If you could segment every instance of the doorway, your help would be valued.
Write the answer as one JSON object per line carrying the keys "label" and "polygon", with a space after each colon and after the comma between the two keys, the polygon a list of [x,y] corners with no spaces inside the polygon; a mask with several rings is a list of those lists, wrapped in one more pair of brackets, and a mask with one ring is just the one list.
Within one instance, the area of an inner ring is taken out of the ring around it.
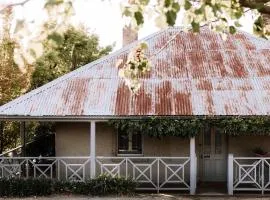
{"label": "doorway", "polygon": [[201,152],[200,154],[202,171],[201,169],[201,178],[202,182],[226,182],[227,174],[227,138],[225,134],[221,132],[218,128],[212,127],[206,127],[202,135],[201,142]]}

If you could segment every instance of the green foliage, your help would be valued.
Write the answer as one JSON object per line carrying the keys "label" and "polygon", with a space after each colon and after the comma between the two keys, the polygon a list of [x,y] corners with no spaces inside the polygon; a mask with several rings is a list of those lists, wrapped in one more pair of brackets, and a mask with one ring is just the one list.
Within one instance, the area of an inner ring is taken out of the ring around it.
{"label": "green foliage", "polygon": [[20,126],[18,122],[5,121],[7,122],[2,121],[0,125],[0,154],[4,151],[8,149],[10,149],[14,148],[19,144],[19,140]]}
{"label": "green foliage", "polygon": [[141,12],[135,12],[134,15],[134,19],[135,17],[138,26],[144,23],[144,18]]}
{"label": "green foliage", "polygon": [[47,179],[16,179],[18,178],[5,179],[1,178],[0,181],[0,196],[3,197],[17,197],[38,196],[42,196],[51,194],[52,190],[52,181]]}
{"label": "green foliage", "polygon": [[180,119],[157,118],[153,118],[141,120],[132,120],[128,119],[118,120],[112,120],[108,123],[124,132],[128,133],[130,132],[135,133],[139,133],[160,138],[166,136],[192,137],[200,133],[205,127],[209,126],[213,126],[218,128],[224,132],[225,134],[237,136],[238,135],[270,135],[270,118],[266,116],[260,117],[231,117],[209,118],[195,117],[187,119],[185,118]]}
{"label": "green foliage", "polygon": [[[139,16],[143,16],[147,15],[151,18],[155,18],[156,26],[163,28],[167,26],[175,26],[177,16],[180,12],[183,17],[182,24],[186,31],[192,25],[192,32],[199,32],[202,25],[208,24],[211,29],[224,35],[228,33],[233,34],[236,32],[234,26],[231,26],[231,22],[236,23],[240,23],[239,19],[244,16],[247,11],[243,9],[248,6],[253,14],[260,16],[254,23],[254,33],[264,37],[268,37],[269,33],[266,29],[266,25],[258,21],[263,18],[261,16],[266,17],[259,14],[270,14],[269,10],[270,6],[266,2],[242,0],[243,1],[233,0],[229,1],[215,0],[195,1],[191,0],[184,0],[180,1],[174,0],[161,0],[154,3],[147,2],[143,4],[139,1],[129,1],[128,5],[124,7],[122,14],[131,18],[131,25],[135,28],[141,28],[144,22]],[[263,21],[267,22],[267,19]]]}
{"label": "green foliage", "polygon": [[108,46],[103,48],[99,46],[99,38],[95,35],[90,35],[83,28],[79,29],[75,29],[74,27],[69,27],[63,34],[55,33],[50,34],[47,38],[51,39],[44,42],[44,53],[34,64],[35,71],[33,73],[31,79],[31,89],[36,88],[44,84],[53,80],[58,77],[75,69],[79,67],[89,63],[107,54],[112,50],[112,46]]}
{"label": "green foliage", "polygon": [[266,37],[267,31],[268,30],[264,29],[265,23],[264,25],[264,21],[262,17],[263,16],[259,16],[255,21],[253,25],[253,32],[258,35],[267,39]]}
{"label": "green foliage", "polygon": [[111,194],[118,195],[129,195],[134,193],[137,185],[133,180],[120,177],[114,177],[103,174],[94,179],[91,179],[85,182],[76,182],[56,181],[54,184],[54,192],[57,193],[66,193],[79,194],[96,196],[113,195]]}
{"label": "green foliage", "polygon": [[101,175],[95,179],[93,179],[91,183],[91,180],[88,184],[92,186],[92,190],[91,194],[100,196],[103,195],[116,194],[120,195],[129,194],[133,194],[137,185],[132,179],[127,179],[119,177],[120,178],[114,178],[105,174],[103,175]]}
{"label": "green foliage", "polygon": [[[12,13],[7,10],[4,16],[2,27],[2,32],[0,40],[0,96],[0,106],[14,99],[23,93],[23,91],[27,88],[28,84],[27,78],[27,74],[22,73],[19,68],[15,63],[13,59],[14,55],[14,50],[17,44],[10,36],[10,32],[12,17]],[[19,128],[18,123],[8,122],[0,122],[0,155],[5,149],[15,147],[18,143],[17,139],[18,139]]]}
{"label": "green foliage", "polygon": [[109,121],[109,124],[113,125],[118,129],[119,129],[124,132],[129,133],[129,132],[136,133],[140,133],[151,136],[161,138],[159,137],[170,136],[190,137],[194,136],[199,133],[201,129],[202,129],[204,124],[203,123],[204,120],[198,118],[190,119],[176,119],[154,118],[149,118],[151,119],[139,120],[113,120]]}
{"label": "green foliage", "polygon": [[15,63],[13,59],[14,55],[14,50],[17,44],[10,36],[9,33],[11,24],[12,16],[11,18],[11,13],[7,13],[6,15],[4,24],[2,28],[4,29],[0,39],[0,94],[0,106],[17,97],[21,94],[22,94],[23,89],[26,88],[27,84],[27,78],[26,74],[23,74]]}
{"label": "green foliage", "polygon": [[192,6],[191,2],[187,0],[185,0],[184,6],[185,10],[189,10]]}
{"label": "green foliage", "polygon": [[6,179],[0,179],[0,197],[17,197],[38,196],[42,196],[49,195],[53,193],[64,194],[76,194],[96,196],[113,195],[130,195],[134,193],[137,185],[133,180],[117,177],[113,177],[106,175],[101,175],[95,179],[91,179],[85,182],[75,182],[61,181],[45,179],[20,179],[16,178]]}

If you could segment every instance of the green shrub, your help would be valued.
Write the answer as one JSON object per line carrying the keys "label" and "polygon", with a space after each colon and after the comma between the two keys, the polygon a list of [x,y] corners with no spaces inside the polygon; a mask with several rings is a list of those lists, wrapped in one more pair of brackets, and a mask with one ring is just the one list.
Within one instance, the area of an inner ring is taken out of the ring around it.
{"label": "green shrub", "polygon": [[101,175],[95,179],[90,180],[90,182],[85,183],[90,185],[92,190],[91,193],[92,195],[96,195],[98,196],[112,194],[116,194],[120,195],[125,194],[133,194],[137,185],[136,184],[133,180],[119,177],[118,178],[114,178],[111,176],[105,175]]}
{"label": "green shrub", "polygon": [[43,196],[51,194],[52,188],[52,181],[48,179],[27,179],[12,178],[8,179],[0,179],[0,196],[5,197],[17,197],[36,196]]}
{"label": "green shrub", "polygon": [[86,182],[75,182],[61,181],[46,179],[21,179],[17,178],[3,179],[0,178],[0,197],[16,197],[39,196],[43,196],[48,195],[54,193],[63,194],[63,193],[87,195],[97,196],[110,195],[130,195],[134,193],[137,185],[133,180],[129,179],[114,177],[116,178],[106,175],[101,175],[94,179],[87,180]]}
{"label": "green shrub", "polygon": [[136,184],[133,180],[129,179],[126,180],[125,178],[108,176],[109,175],[103,174],[105,175],[101,175],[94,179],[87,180],[86,182],[72,182],[58,181],[54,182],[54,186],[53,186],[55,194],[56,193],[66,193],[79,194],[96,196],[111,195],[109,194],[120,195],[124,195],[122,194],[128,195],[132,194],[135,192]]}

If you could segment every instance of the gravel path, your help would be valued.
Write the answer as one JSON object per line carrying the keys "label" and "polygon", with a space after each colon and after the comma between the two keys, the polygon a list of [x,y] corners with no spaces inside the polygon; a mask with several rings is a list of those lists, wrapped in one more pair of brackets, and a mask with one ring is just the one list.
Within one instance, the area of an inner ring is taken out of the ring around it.
{"label": "gravel path", "polygon": [[[211,197],[206,197],[198,196],[192,197],[186,196],[170,195],[166,195],[162,194],[158,195],[154,194],[155,195],[148,194],[146,195],[137,195],[134,197],[91,197],[68,195],[54,195],[47,197],[37,197],[39,198],[34,197],[28,198],[23,198],[26,200],[47,200],[51,199],[60,200],[147,200],[151,199],[156,200],[270,200],[270,197],[224,197],[226,196],[220,197],[215,196]],[[0,198],[0,200],[4,199],[17,200],[22,199],[20,198]]]}

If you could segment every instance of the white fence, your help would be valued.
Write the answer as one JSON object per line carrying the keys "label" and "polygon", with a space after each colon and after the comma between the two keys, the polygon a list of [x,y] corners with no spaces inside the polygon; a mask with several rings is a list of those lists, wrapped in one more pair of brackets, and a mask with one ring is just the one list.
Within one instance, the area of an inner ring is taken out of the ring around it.
{"label": "white fence", "polygon": [[231,155],[229,155],[228,164],[229,168],[228,169],[228,189],[229,194],[233,194],[233,191],[257,191],[262,193],[263,195],[266,191],[270,191],[270,157],[234,157]]}
{"label": "white fence", "polygon": [[[115,177],[116,176],[121,177],[130,178],[139,183],[137,189],[148,190],[154,190],[158,191],[163,190],[190,190],[190,157],[96,157],[96,175],[103,174],[105,173]],[[48,178],[61,180],[78,181],[85,181],[90,178],[91,161],[91,157],[0,157],[0,178],[4,177],[8,178],[12,177],[39,178]]]}
{"label": "white fence", "polygon": [[89,178],[90,174],[90,157],[0,157],[0,177],[11,178],[9,177],[42,178],[46,178],[77,181],[84,181]]}
{"label": "white fence", "polygon": [[130,178],[136,181],[139,185],[137,189],[144,190],[158,190],[156,191],[165,190],[190,190],[190,186],[189,182],[190,178],[190,157],[97,157],[97,173],[106,173],[115,176]]}

